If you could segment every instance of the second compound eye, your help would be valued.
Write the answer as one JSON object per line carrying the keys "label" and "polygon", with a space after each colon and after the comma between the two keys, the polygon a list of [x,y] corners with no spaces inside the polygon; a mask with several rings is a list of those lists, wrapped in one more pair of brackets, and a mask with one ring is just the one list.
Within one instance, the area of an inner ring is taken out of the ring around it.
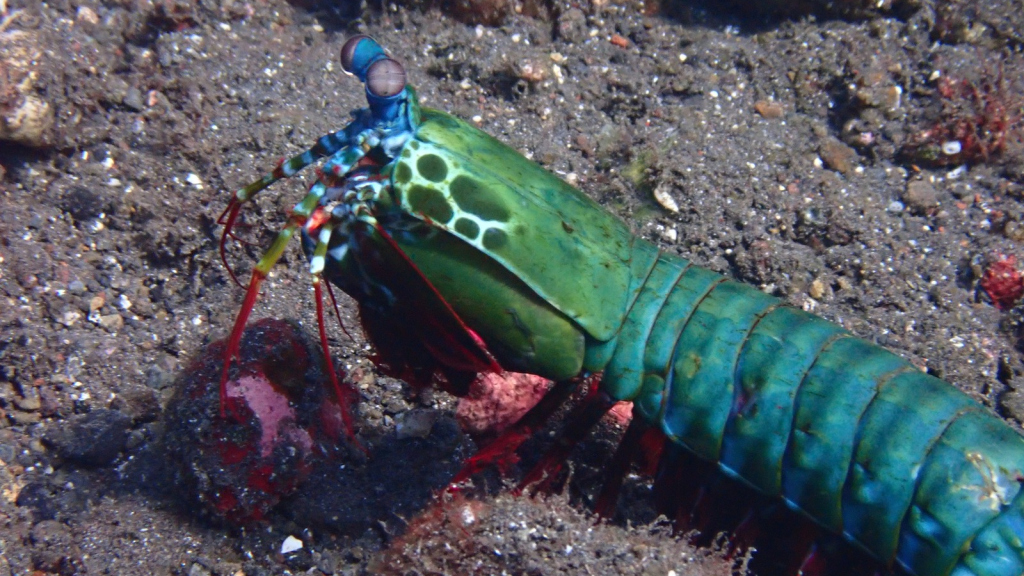
{"label": "second compound eye", "polygon": [[389,58],[384,58],[372,64],[367,72],[366,85],[368,92],[376,97],[387,98],[392,97],[400,93],[406,87],[406,74],[403,67],[396,61]]}
{"label": "second compound eye", "polygon": [[340,59],[342,68],[345,72],[350,74],[354,73],[354,68],[356,53],[360,43],[367,41],[375,43],[373,39],[366,35],[360,34],[352,37],[347,40],[341,49]]}

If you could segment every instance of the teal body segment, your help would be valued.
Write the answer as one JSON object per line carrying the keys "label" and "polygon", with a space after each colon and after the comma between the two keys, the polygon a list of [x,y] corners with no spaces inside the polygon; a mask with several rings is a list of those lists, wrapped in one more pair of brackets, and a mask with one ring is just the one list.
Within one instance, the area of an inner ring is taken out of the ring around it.
{"label": "teal body segment", "polygon": [[726,279],[719,275],[702,268],[692,265],[687,268],[668,297],[663,308],[658,313],[644,355],[644,380],[640,395],[634,399],[636,413],[650,422],[656,422],[660,416],[665,399],[666,383],[670,376],[675,349],[682,331],[697,305],[702,301],[705,295]]}
{"label": "teal body segment", "polygon": [[845,533],[888,563],[894,559],[902,520],[908,509],[915,490],[918,473],[934,443],[940,438],[952,421],[966,411],[979,409],[968,397],[934,378],[914,370],[902,373],[886,381],[870,404],[857,426],[857,443],[843,490],[842,508]]}
{"label": "teal body segment", "polygon": [[632,313],[626,318],[616,339],[617,348],[604,370],[604,388],[613,398],[633,398],[639,395],[644,380],[644,358],[658,313],[664,306],[669,295],[690,264],[686,261],[672,255],[662,254],[651,273],[632,308]]}
{"label": "teal body segment", "polygon": [[790,438],[783,461],[782,496],[798,508],[836,532],[843,531],[842,490],[853,455],[858,424],[881,384],[896,375],[914,368],[897,356],[857,338],[846,337],[837,339],[825,348],[805,375],[797,396],[795,414]]}
{"label": "teal body segment", "polygon": [[[954,420],[933,445],[926,462],[921,468],[913,501],[900,532],[898,562],[914,574],[944,574],[953,569],[961,555],[967,554],[965,562],[983,564],[985,536],[974,537],[988,527],[995,536],[1004,531],[989,524],[1004,509],[1003,516],[1020,518],[1019,500],[1021,492],[1020,478],[1024,477],[1024,463],[1020,459],[1024,439],[992,414],[976,406]],[[1010,542],[1005,542],[998,547],[1017,546],[1019,556],[1022,532],[1008,531]],[[1018,563],[1014,569],[1024,573],[1024,568]],[[976,551],[972,551],[972,540],[976,540]],[[989,570],[977,573],[1001,573]]]}
{"label": "teal body segment", "polygon": [[681,443],[702,458],[719,461],[723,433],[735,399],[735,369],[741,348],[749,332],[762,315],[780,304],[778,300],[747,286],[727,280],[714,287],[696,308],[683,330],[676,347],[672,369],[666,388],[666,397],[660,423],[667,436]]}
{"label": "teal body segment", "polygon": [[788,307],[780,307],[767,314],[751,332],[740,354],[736,374],[737,395],[724,435],[721,463],[765,494],[780,494],[782,489],[782,462],[792,429],[797,395],[804,376],[823,349],[836,338],[849,335],[842,328],[803,311]]}

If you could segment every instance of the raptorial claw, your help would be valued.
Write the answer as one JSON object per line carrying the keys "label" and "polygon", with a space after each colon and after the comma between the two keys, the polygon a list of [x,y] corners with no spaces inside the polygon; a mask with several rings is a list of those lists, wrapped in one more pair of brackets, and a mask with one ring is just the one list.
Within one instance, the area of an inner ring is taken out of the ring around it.
{"label": "raptorial claw", "polygon": [[577,379],[558,381],[543,397],[540,401],[512,426],[466,461],[461,469],[449,484],[448,491],[458,491],[458,485],[490,466],[496,466],[504,473],[508,466],[518,461],[516,450],[542,427],[554,412],[558,410],[571,395],[579,383]]}

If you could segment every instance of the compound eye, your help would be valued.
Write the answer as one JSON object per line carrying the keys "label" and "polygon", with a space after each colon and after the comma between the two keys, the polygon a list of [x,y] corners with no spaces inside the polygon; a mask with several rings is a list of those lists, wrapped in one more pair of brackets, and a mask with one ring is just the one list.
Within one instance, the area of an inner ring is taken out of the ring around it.
{"label": "compound eye", "polygon": [[390,98],[400,93],[406,87],[406,74],[401,64],[389,58],[384,58],[372,64],[367,72],[366,84],[368,92],[374,96],[382,98]]}
{"label": "compound eye", "polygon": [[375,42],[372,38],[367,35],[360,34],[352,37],[347,40],[341,49],[341,54],[340,58],[342,67],[345,72],[350,74],[354,73],[353,67],[356,50],[360,42],[367,40]]}

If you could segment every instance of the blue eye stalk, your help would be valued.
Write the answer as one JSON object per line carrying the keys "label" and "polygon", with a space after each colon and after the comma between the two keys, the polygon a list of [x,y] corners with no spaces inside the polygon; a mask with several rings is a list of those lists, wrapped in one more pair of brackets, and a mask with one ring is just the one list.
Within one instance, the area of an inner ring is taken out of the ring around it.
{"label": "blue eye stalk", "polygon": [[341,63],[345,72],[354,75],[365,83],[368,103],[374,119],[380,122],[391,122],[399,115],[400,103],[407,95],[406,88],[406,73],[401,64],[387,56],[383,49],[375,40],[365,35],[358,35],[347,40],[341,50]]}

